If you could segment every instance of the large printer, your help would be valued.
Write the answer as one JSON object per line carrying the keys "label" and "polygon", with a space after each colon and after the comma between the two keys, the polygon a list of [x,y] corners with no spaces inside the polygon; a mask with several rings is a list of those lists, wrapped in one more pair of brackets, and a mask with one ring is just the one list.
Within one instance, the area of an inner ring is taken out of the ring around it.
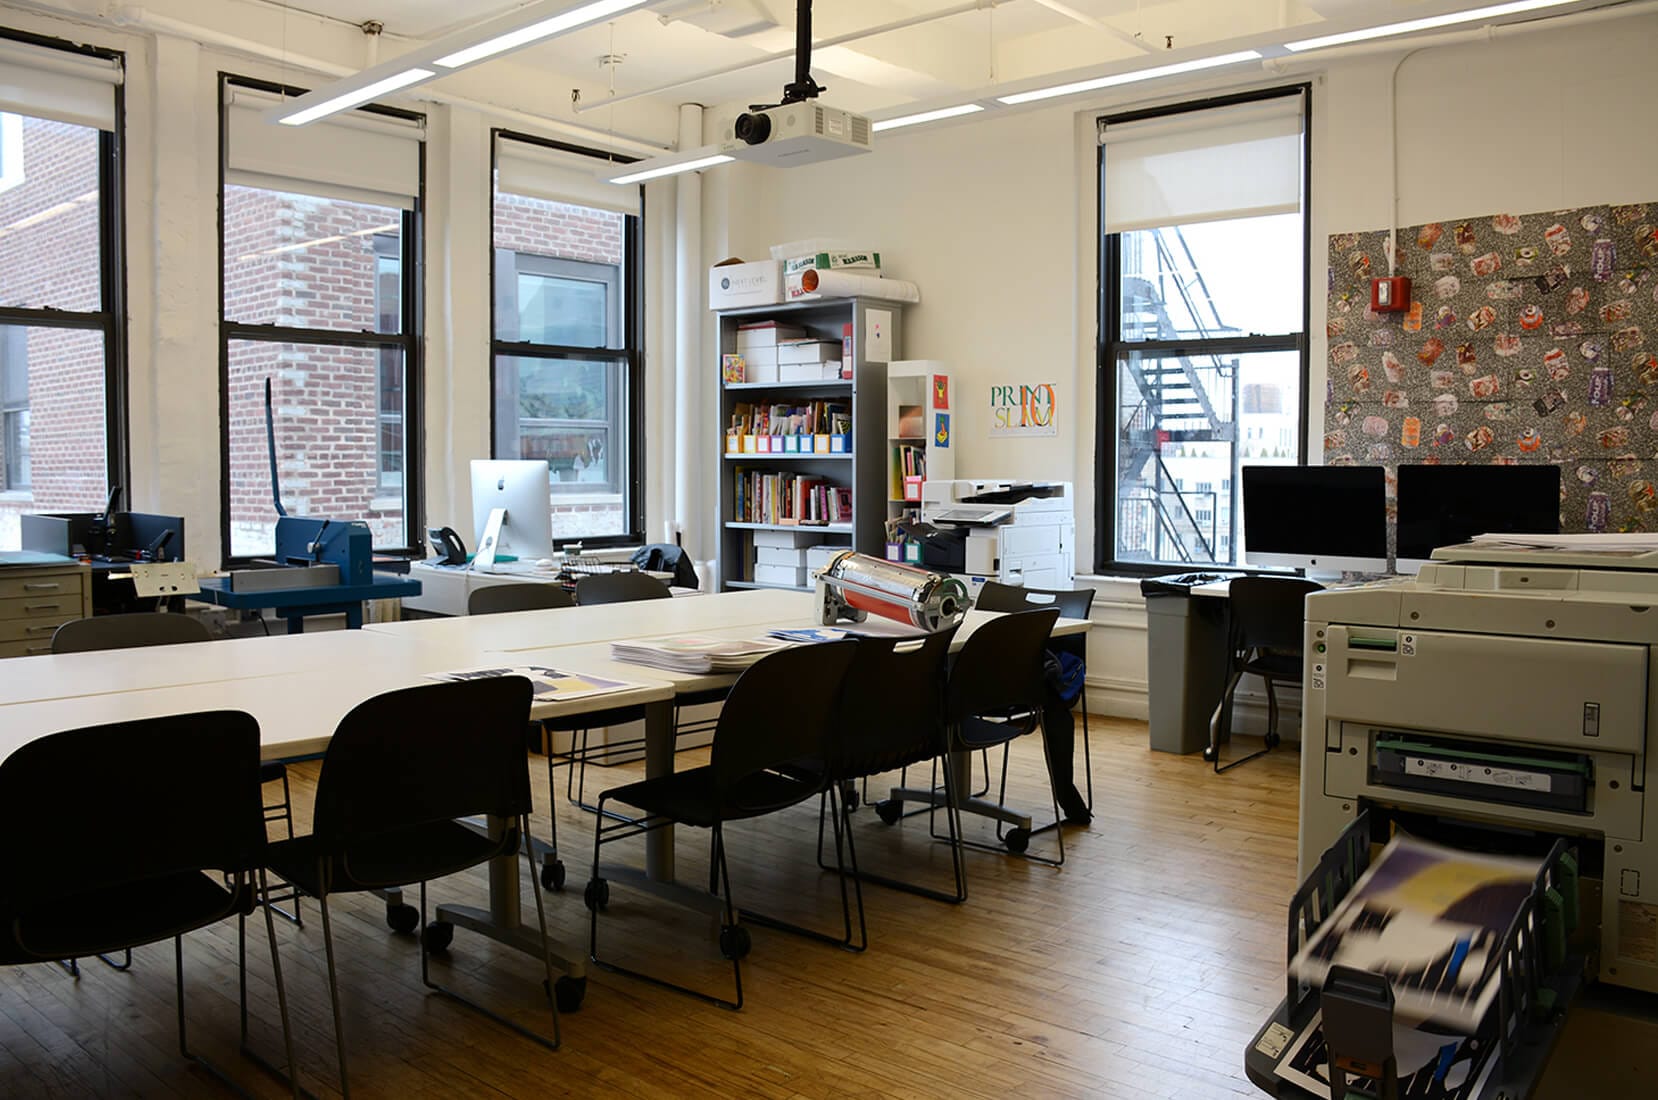
{"label": "large printer", "polygon": [[[1386,582],[1314,593],[1307,598],[1299,866],[1304,879],[1360,811],[1373,807],[1419,831],[1467,829],[1496,839],[1565,837],[1580,850],[1587,893],[1583,916],[1601,982],[1658,993],[1658,788],[1654,788],[1658,692],[1658,551],[1612,553],[1470,545],[1438,549],[1413,582]],[[1591,893],[1598,881],[1598,914]]]}
{"label": "large printer", "polygon": [[926,480],[922,485],[921,521],[934,532],[923,541],[922,564],[927,568],[963,577],[973,591],[986,580],[1038,588],[1067,588],[1073,584],[1075,529],[1073,488],[1069,482],[1025,482],[997,479]]}

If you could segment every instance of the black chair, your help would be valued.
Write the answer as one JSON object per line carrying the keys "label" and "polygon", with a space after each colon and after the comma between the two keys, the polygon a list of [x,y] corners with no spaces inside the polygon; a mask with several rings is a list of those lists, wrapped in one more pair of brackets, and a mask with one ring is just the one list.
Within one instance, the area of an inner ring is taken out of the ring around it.
{"label": "black chair", "polygon": [[[245,966],[246,920],[262,890],[266,840],[259,791],[259,726],[249,714],[225,711],[187,714],[94,726],[50,735],[25,744],[0,763],[0,962],[13,965],[105,954],[170,939],[174,941],[178,1042],[182,1055],[236,1088],[222,1072],[190,1051],[186,1036],[182,935],[238,915],[239,943]],[[298,1096],[286,996],[269,905],[265,906],[266,924],[292,1094]],[[75,800],[65,800],[63,777],[76,777]],[[245,982],[242,1000],[242,1039],[247,1044]]]}
{"label": "black chair", "polygon": [[673,574],[672,584],[677,587],[696,589],[700,587],[699,579],[688,553],[680,546],[673,544],[648,544],[635,551],[631,558],[631,563],[640,569],[656,572],[668,572]]}
{"label": "black chair", "polygon": [[[975,602],[977,608],[984,611],[1009,612],[1056,606],[1064,618],[1086,620],[1090,619],[1095,590],[1091,587],[1069,590],[1055,590],[1019,587],[991,581],[982,586]],[[1094,798],[1092,785],[1088,703],[1085,683],[1080,698],[1082,717],[1082,743],[1085,774],[1085,805],[1092,812]],[[1086,677],[1086,634],[1048,639],[1047,648],[1057,653],[1067,653],[1080,660]]]}
{"label": "black chair", "polygon": [[[635,977],[734,1010],[742,1007],[741,959],[749,952],[750,938],[732,896],[723,829],[727,822],[756,818],[807,801],[826,789],[824,762],[828,758],[838,696],[854,656],[854,644],[843,641],[782,650],[764,657],[744,672],[733,686],[720,715],[708,765],[647,779],[602,792],[598,801],[593,871],[585,896],[590,913],[590,951],[593,962],[606,970]],[[599,872],[602,846],[677,824],[712,830],[711,892],[724,900],[719,951],[732,961],[735,997],[729,1000],[601,959],[598,942],[599,915],[609,904],[609,882]],[[611,800],[638,809],[643,816],[615,821],[604,810]],[[843,911],[847,907],[842,873]]]}
{"label": "black chair", "polygon": [[559,609],[575,606],[575,600],[561,585],[550,583],[519,583],[482,586],[469,592],[467,615],[483,615],[532,610]]}
{"label": "black chair", "polygon": [[[533,694],[527,679],[509,676],[419,686],[381,694],[357,706],[341,720],[326,751],[318,778],[311,834],[269,846],[267,864],[319,901],[343,1095],[349,1095],[346,1051],[328,898],[334,894],[381,890],[419,882],[422,981],[428,988],[477,1011],[551,1050],[559,1046],[559,1023],[541,892],[534,889],[553,1038],[548,1039],[431,980],[427,955],[446,948],[453,933],[452,924],[426,921],[426,881],[449,875],[501,857],[516,857],[528,832],[531,797],[523,737]],[[510,823],[491,838],[459,820],[472,815],[489,815]]]}
{"label": "black chair", "polygon": [[[1231,581],[1228,589],[1229,655],[1227,678],[1220,703],[1211,718],[1210,743],[1203,753],[1218,774],[1264,754],[1279,744],[1276,683],[1302,684],[1304,604],[1307,594],[1322,590],[1322,585],[1303,579],[1244,575]],[[1224,764],[1220,760],[1220,746],[1231,738],[1234,695],[1244,674],[1256,674],[1264,681],[1268,702],[1268,726],[1264,748]]]}
{"label": "black chair", "polygon": [[[134,612],[75,620],[64,623],[52,634],[51,647],[53,654],[91,652],[212,641],[212,634],[203,622],[192,616],[162,612]],[[289,778],[285,763],[279,760],[260,763],[260,784],[281,783],[281,799],[262,804],[266,823],[283,822],[289,839],[294,835]],[[273,902],[290,902],[293,907],[291,912],[277,906],[276,912],[297,925],[304,926],[297,891],[287,889],[266,900]],[[124,964],[117,964],[106,958],[106,963],[121,970],[130,964],[130,952]],[[73,974],[77,970],[72,963],[69,968]]]}
{"label": "black chair", "polygon": [[666,584],[644,573],[636,572],[613,572],[581,576],[576,584],[575,597],[577,605],[587,606],[644,600],[673,598]]}

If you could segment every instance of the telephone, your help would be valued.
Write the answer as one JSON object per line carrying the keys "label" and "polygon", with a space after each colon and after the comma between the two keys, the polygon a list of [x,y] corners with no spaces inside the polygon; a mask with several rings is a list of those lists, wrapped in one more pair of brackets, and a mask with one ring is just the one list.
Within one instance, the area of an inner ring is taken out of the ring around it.
{"label": "telephone", "polygon": [[468,558],[467,551],[460,537],[452,527],[446,527],[429,529],[429,536],[436,551],[441,552],[442,558],[440,564],[447,565],[466,565]]}

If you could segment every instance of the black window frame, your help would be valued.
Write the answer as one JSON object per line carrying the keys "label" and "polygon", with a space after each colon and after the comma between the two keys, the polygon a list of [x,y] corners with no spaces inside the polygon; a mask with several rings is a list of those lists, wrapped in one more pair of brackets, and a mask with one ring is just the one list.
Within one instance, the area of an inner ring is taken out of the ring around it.
{"label": "black window frame", "polygon": [[[596,163],[632,164],[636,159],[501,128],[491,129],[490,216],[491,261],[490,266],[490,458],[518,459],[518,448],[504,454],[501,409],[504,398],[515,398],[516,386],[499,365],[503,359],[531,359],[619,364],[625,369],[626,409],[617,408],[617,396],[611,393],[608,407],[610,431],[625,428],[627,439],[627,471],[625,477],[612,476],[602,491],[621,492],[625,500],[625,531],[616,535],[555,538],[555,548],[576,542],[588,547],[627,546],[644,542],[645,399],[644,378],[644,215],[624,217],[623,258],[619,281],[621,347],[582,347],[533,343],[501,338],[501,312],[504,301],[516,305],[517,257],[526,256],[566,267],[572,274],[585,267],[602,268],[611,266],[494,248],[497,164],[501,138],[593,158]],[[515,257],[513,270],[514,292],[504,299],[499,258],[503,253]],[[594,491],[601,483],[574,483],[570,492]],[[516,441],[518,422],[516,416],[510,426]]]}
{"label": "black window frame", "polygon": [[[217,162],[218,299],[219,303],[220,523],[222,567],[226,569],[254,562],[256,556],[231,554],[229,362],[231,345],[239,341],[400,350],[404,364],[404,466],[402,491],[406,545],[373,547],[377,555],[417,558],[425,555],[423,451],[424,425],[424,304],[426,172],[426,142],[419,142],[420,191],[411,210],[401,211],[402,269],[402,323],[397,334],[239,322],[227,317],[224,287],[226,158],[229,121],[225,91],[232,86],[295,98],[309,90],[222,72],[218,73],[219,144]],[[405,121],[424,122],[423,114],[369,103],[353,110]],[[376,363],[375,489],[381,489],[380,452],[379,367]],[[341,516],[328,518],[352,521],[363,517]],[[280,439],[283,428],[279,422],[275,427]]]}
{"label": "black window frame", "polygon": [[[1095,164],[1097,235],[1096,415],[1094,571],[1099,574],[1150,576],[1182,569],[1181,563],[1117,560],[1117,366],[1122,352],[1135,351],[1168,355],[1231,354],[1296,351],[1300,357],[1300,370],[1297,465],[1306,465],[1308,452],[1311,297],[1313,291],[1311,234],[1312,84],[1301,83],[1099,116],[1097,125],[1109,126],[1299,95],[1302,107],[1302,166],[1303,304],[1300,334],[1169,340],[1123,340],[1121,310],[1121,235],[1104,233],[1104,144],[1097,147]],[[1234,502],[1233,517],[1241,516],[1241,503]],[[1207,563],[1192,562],[1184,568],[1199,568]],[[1236,572],[1244,566],[1220,566]]]}
{"label": "black window frame", "polygon": [[[100,310],[72,311],[48,307],[0,307],[0,326],[19,329],[44,328],[95,330],[102,335],[105,361],[104,385],[106,488],[130,486],[127,284],[125,237],[125,83],[113,85],[115,130],[99,132],[99,268]],[[0,39],[113,61],[125,68],[125,52],[0,27]],[[33,492],[33,484],[13,487],[6,483],[5,471],[0,468],[0,492]]]}

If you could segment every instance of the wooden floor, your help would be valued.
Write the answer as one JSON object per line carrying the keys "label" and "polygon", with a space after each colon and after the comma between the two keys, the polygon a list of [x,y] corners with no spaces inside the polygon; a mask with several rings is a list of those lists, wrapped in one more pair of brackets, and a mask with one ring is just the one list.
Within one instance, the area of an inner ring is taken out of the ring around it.
{"label": "wooden floor", "polygon": [[[1282,993],[1284,907],[1294,887],[1297,759],[1293,745],[1218,778],[1200,758],[1150,753],[1143,723],[1095,719],[1092,756],[1096,801],[1092,827],[1065,829],[1067,863],[1060,871],[994,854],[969,852],[970,900],[954,907],[875,887],[865,890],[872,945],[862,956],[755,927],[744,1011],[731,1013],[624,978],[594,971],[582,1011],[563,1017],[563,1050],[548,1052],[421,987],[415,939],[386,930],[381,902],[369,897],[337,898],[334,911],[356,1095],[381,1097],[540,1096],[673,1097],[1181,1097],[1255,1095],[1241,1071],[1243,1046]],[[0,969],[0,1096],[225,1096],[223,1088],[179,1059],[174,1037],[171,946],[141,949],[129,974],[86,962],[78,982],[53,964]],[[827,924],[839,917],[833,877],[815,869],[816,808],[801,808],[728,838],[738,902]],[[235,923],[187,938],[186,973],[191,1043],[259,1097],[287,1095],[236,1052]],[[618,887],[602,927],[607,951],[656,953],[659,963],[717,988],[731,973],[716,955],[706,918],[687,919]],[[304,1083],[321,1096],[338,1094],[317,908],[308,901],[304,929],[278,924]],[[534,963],[461,932],[434,976],[472,990],[528,1026],[548,1026]],[[887,828],[866,807],[853,815],[864,866],[908,870],[941,883],[949,868],[922,815]],[[559,798],[558,814],[571,888],[546,898],[557,935],[585,945],[587,928],[580,888],[588,876],[593,819]],[[280,1052],[264,925],[249,922],[256,1043],[273,1055]],[[1029,806],[1047,797],[1035,740],[1016,745],[1010,801]],[[678,848],[681,880],[706,881],[706,839],[682,829]],[[434,885],[433,900],[484,900],[479,873]],[[306,827],[316,765],[293,769],[302,830]],[[537,808],[547,808],[546,769],[533,758]],[[633,773],[621,767],[597,775],[614,784]]]}

